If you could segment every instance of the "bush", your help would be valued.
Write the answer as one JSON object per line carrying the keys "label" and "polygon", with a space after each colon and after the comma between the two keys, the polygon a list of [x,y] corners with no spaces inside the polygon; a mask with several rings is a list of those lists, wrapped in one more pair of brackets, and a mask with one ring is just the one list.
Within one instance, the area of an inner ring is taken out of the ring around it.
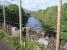
{"label": "bush", "polygon": [[0,32],[0,41],[4,36],[5,38],[5,33],[4,32]]}
{"label": "bush", "polygon": [[67,32],[61,32],[61,39],[67,40]]}
{"label": "bush", "polygon": [[15,50],[19,50],[18,49],[20,46],[16,38],[15,37],[11,37],[9,40],[12,46],[13,46],[17,49]]}

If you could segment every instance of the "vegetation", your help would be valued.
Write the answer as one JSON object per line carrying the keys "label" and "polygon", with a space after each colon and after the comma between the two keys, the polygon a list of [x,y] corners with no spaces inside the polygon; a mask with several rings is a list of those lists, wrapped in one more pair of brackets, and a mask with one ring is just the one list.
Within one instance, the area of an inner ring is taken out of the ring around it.
{"label": "vegetation", "polygon": [[[40,10],[36,12],[32,13],[32,15],[36,16],[43,24],[45,29],[48,28],[52,28],[50,29],[56,30],[56,22],[57,10],[57,6],[51,6],[53,7],[49,7],[45,10]],[[40,48],[35,41],[30,38],[25,38],[25,40],[23,40],[23,44],[25,44],[21,47],[19,43],[19,39],[15,37],[11,37],[10,35],[6,34],[4,33],[6,32],[0,32],[0,39],[4,38],[2,37],[6,37],[6,38],[11,44],[13,46],[17,49],[15,50],[45,50],[45,48],[44,47]],[[19,25],[19,15],[18,11],[19,13],[18,6],[14,4],[11,5],[9,5],[5,7],[6,12],[5,10],[6,14],[6,23],[11,24],[13,26],[14,26],[18,27]],[[61,38],[67,40],[67,3],[65,3],[64,5],[63,3],[62,10],[62,19],[61,24],[62,22],[62,27],[61,30],[62,28],[61,33]],[[22,22],[23,20],[22,24],[24,24],[24,25],[21,26],[24,26],[25,24],[26,22],[27,18],[31,15],[29,14],[24,12],[24,10],[22,7]],[[3,22],[3,17],[2,8],[0,8],[0,21]]]}
{"label": "vegetation", "polygon": [[[51,6],[53,7],[49,7],[45,10],[40,10],[36,12],[33,14],[32,15],[36,16],[44,25],[45,28],[51,28],[52,30],[56,30],[56,23],[57,11],[57,6]],[[61,27],[61,33],[62,31],[64,35],[67,34],[67,3],[64,3],[62,6],[62,19],[61,24],[62,22]],[[62,36],[64,37],[63,34]],[[67,38],[66,36],[65,38]]]}
{"label": "vegetation", "polygon": [[0,40],[4,38],[5,36],[4,32],[0,31]]}
{"label": "vegetation", "polygon": [[[13,26],[18,27],[19,25],[19,9],[17,5],[15,4],[11,4],[5,7],[6,19],[6,23],[11,24]],[[28,18],[30,15],[29,13],[25,13],[23,8],[21,8],[22,16],[22,24],[24,24],[24,25],[21,26],[24,26],[26,22]],[[4,22],[3,21],[3,12],[2,14],[3,9],[1,7],[0,10],[1,8],[0,13],[0,21]]]}
{"label": "vegetation", "polygon": [[13,37],[11,37],[7,32],[5,37],[8,41],[9,43],[10,41],[11,47],[12,45],[15,49],[16,47],[16,50],[45,50],[45,46],[39,47],[41,46],[37,46],[39,45],[31,38],[30,37],[28,38],[23,37],[22,40],[22,44],[23,42],[22,47],[19,42],[19,38]]}
{"label": "vegetation", "polygon": [[67,40],[67,33],[65,32],[61,32],[61,38],[65,40]]}
{"label": "vegetation", "polygon": [[[17,49],[15,50],[42,50],[40,49],[44,50],[44,47],[43,49],[38,46],[35,41],[30,38],[28,40],[26,37],[24,41],[23,39],[23,44],[25,44],[21,46],[19,42],[19,39],[15,37],[11,37],[8,33],[4,32],[1,32],[0,34],[0,38],[1,40],[4,36],[7,41],[8,39],[8,43],[9,41],[11,45]],[[10,5],[9,5],[5,7],[6,17],[6,23],[11,24],[13,26],[19,27],[18,26],[19,22],[19,16],[17,15],[19,15],[18,11],[19,13],[18,6],[14,4]],[[24,12],[23,7],[22,9],[22,21],[24,22],[21,22],[25,25],[27,18],[31,15],[29,14]],[[3,22],[3,12],[2,14],[3,9],[1,7],[0,10],[0,21]]]}

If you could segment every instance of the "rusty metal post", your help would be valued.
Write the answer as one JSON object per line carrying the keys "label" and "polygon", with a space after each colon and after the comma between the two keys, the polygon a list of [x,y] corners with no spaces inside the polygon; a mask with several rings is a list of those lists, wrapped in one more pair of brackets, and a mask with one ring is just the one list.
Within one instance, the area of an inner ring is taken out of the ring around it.
{"label": "rusty metal post", "polygon": [[58,0],[58,10],[57,21],[57,30],[56,41],[56,50],[60,50],[60,39],[61,27],[61,12],[62,4],[62,0]]}

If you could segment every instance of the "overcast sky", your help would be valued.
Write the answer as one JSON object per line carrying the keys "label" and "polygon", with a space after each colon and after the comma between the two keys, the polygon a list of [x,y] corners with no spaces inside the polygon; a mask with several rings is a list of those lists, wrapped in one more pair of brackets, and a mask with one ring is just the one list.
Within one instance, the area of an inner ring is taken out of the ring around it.
{"label": "overcast sky", "polygon": [[[48,7],[52,6],[57,5],[58,1],[59,0],[22,0],[22,7],[26,9],[34,11],[40,9],[46,9]],[[6,0],[12,3],[14,3],[19,4],[19,0]],[[64,4],[66,2],[67,4],[67,0],[62,0]]]}

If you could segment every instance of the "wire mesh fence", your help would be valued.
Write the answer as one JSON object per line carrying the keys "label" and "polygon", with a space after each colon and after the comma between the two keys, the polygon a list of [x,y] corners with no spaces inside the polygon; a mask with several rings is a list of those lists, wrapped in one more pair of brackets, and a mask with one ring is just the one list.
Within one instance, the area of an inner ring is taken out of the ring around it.
{"label": "wire mesh fence", "polygon": [[[57,10],[57,6],[53,6],[55,7],[48,7],[47,10],[42,11],[44,10],[41,11],[42,10],[38,11],[38,13],[37,12],[35,16],[39,16],[37,18],[41,20],[43,24],[44,23],[47,25],[43,27],[45,27],[45,29],[43,30],[36,29],[32,27],[33,28],[29,27],[25,27],[27,21],[30,16],[30,14],[28,14],[26,10],[22,8],[21,10],[22,14],[21,12],[22,20],[22,34],[20,35],[24,36],[22,37],[22,41],[24,46],[21,48],[24,48],[26,50],[33,50],[31,49],[36,50],[46,50],[44,49],[49,50],[55,50],[56,46],[56,31],[55,33],[56,29],[56,22]],[[20,27],[19,22],[19,6],[15,4],[11,4],[11,3],[7,5],[5,5],[5,9],[4,7],[5,11],[5,29],[6,27],[5,31],[11,34],[9,35],[13,37],[11,38],[16,37],[16,39],[14,39],[18,41],[19,44],[20,38],[19,40],[20,36],[19,38],[20,34],[20,28],[19,25]],[[4,25],[3,27],[4,23],[4,18],[2,10],[3,12],[3,5],[1,5],[0,8],[0,29],[4,29]],[[62,45],[62,43],[60,47],[61,49],[62,50],[63,49]],[[33,13],[29,12],[32,14],[34,14],[34,11]],[[39,15],[37,14],[40,12],[41,12]]]}
{"label": "wire mesh fence", "polygon": [[[42,49],[42,50],[45,50],[46,49],[47,50],[47,47],[48,49],[55,50],[55,41],[56,40],[55,37],[53,37],[53,41],[51,37],[48,37],[48,36],[50,36],[50,35],[48,35],[49,34],[49,31],[36,30],[32,28],[29,30],[29,28],[25,28],[25,31],[23,31],[23,34],[26,34],[26,37],[28,36],[29,39],[26,38],[25,41],[26,41],[26,44],[28,42],[29,44],[26,46],[29,49],[31,49],[32,48],[33,50],[41,50]],[[17,33],[19,33],[19,8],[18,8],[19,6],[14,4],[12,5],[11,3],[10,5],[5,5],[5,8],[4,9],[5,9],[5,24],[6,26],[5,27],[6,32],[8,32],[11,33],[11,36],[13,34],[15,36]],[[0,22],[1,23],[0,26],[2,29],[4,29],[3,25],[4,25],[4,16],[3,16],[3,13],[2,13],[3,9],[1,8],[0,12],[1,11],[1,15],[0,15]],[[22,20],[22,26],[24,26],[26,21],[25,20],[27,20],[26,15],[23,9],[21,9],[22,13],[21,15],[23,20]],[[49,38],[47,39],[46,36]],[[29,41],[27,41],[28,39]],[[42,40],[42,42],[40,40]],[[43,43],[45,44],[43,45]],[[33,45],[32,47],[31,45]],[[23,30],[24,30],[22,27]],[[42,33],[43,33],[43,36]],[[47,34],[47,35],[44,34]],[[27,46],[30,45],[30,46]],[[48,39],[50,39],[48,40]],[[37,46],[35,47],[35,46]],[[2,6],[3,7],[3,6]],[[46,32],[46,33],[45,32]],[[19,35],[19,34],[18,34]],[[22,35],[23,36],[23,35]],[[45,36],[44,36],[45,35]],[[27,40],[26,39],[27,39]],[[33,41],[32,41],[33,40]],[[23,42],[24,43],[24,42]],[[30,42],[30,43],[29,42]],[[29,48],[28,47],[29,47]],[[33,47],[34,47],[34,48]],[[45,48],[44,48],[45,47]]]}

